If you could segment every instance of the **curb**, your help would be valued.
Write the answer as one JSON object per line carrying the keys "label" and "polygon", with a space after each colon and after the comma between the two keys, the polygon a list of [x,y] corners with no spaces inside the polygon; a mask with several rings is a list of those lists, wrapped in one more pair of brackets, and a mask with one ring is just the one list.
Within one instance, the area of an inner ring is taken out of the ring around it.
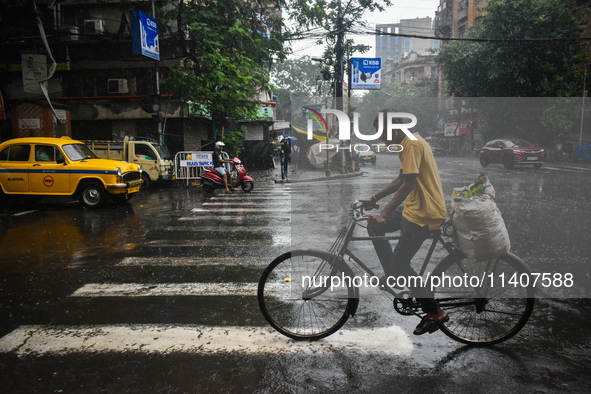
{"label": "curb", "polygon": [[315,178],[307,179],[286,179],[278,180],[280,179],[275,180],[275,184],[298,183],[315,182],[335,180],[336,179],[343,179],[355,177],[364,175],[364,172],[359,171],[359,172],[347,174],[342,174],[331,176]]}

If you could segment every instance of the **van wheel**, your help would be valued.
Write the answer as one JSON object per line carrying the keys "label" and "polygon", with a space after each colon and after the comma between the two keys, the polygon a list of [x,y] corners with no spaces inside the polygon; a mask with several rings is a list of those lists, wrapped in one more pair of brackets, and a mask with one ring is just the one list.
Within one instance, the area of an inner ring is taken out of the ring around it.
{"label": "van wheel", "polygon": [[84,184],[80,187],[79,196],[79,202],[85,207],[89,209],[95,209],[103,207],[105,205],[107,198],[107,193],[105,189],[102,184],[97,181],[92,181]]}
{"label": "van wheel", "polygon": [[142,175],[142,179],[144,182],[141,188],[148,189],[150,189],[152,186],[152,182],[150,177],[147,173],[143,172]]}

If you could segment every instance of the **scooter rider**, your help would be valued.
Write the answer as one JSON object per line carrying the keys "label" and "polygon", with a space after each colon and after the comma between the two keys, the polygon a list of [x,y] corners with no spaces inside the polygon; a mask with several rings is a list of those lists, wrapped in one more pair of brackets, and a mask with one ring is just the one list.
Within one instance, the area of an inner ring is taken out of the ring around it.
{"label": "scooter rider", "polygon": [[232,193],[228,186],[227,172],[223,164],[226,163],[232,163],[232,160],[224,159],[222,155],[223,151],[222,150],[225,145],[222,141],[215,142],[215,150],[212,155],[214,169],[222,176],[224,183],[225,189],[228,194]]}

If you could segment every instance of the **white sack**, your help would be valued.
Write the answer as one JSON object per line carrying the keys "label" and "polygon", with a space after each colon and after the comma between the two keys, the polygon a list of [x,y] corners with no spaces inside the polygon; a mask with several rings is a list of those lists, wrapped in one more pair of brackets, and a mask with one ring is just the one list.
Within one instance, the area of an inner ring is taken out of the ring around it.
{"label": "white sack", "polygon": [[500,211],[493,200],[486,196],[481,197],[474,197],[468,200],[455,201],[452,220],[453,224],[455,242],[466,256],[479,261],[499,257],[509,252],[510,248],[510,242],[508,233]]}

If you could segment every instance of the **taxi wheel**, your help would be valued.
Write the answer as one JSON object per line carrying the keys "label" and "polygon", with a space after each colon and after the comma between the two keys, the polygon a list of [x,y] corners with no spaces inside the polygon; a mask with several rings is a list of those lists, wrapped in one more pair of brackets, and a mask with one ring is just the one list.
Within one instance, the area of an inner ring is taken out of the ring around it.
{"label": "taxi wheel", "polygon": [[85,207],[89,209],[95,209],[103,207],[105,205],[107,198],[107,193],[102,184],[93,180],[92,182],[88,182],[82,185],[79,192],[79,200],[81,204]]}

